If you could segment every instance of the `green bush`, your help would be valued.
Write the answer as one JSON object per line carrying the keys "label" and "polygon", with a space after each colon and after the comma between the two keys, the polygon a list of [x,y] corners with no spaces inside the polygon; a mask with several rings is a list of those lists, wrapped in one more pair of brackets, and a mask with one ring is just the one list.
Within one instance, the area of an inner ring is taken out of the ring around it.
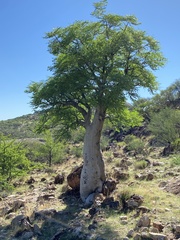
{"label": "green bush", "polygon": [[26,156],[26,152],[21,143],[11,139],[3,135],[0,135],[0,174],[2,177],[7,179],[10,180],[14,177],[21,175],[22,175],[28,170],[30,166],[30,162],[27,158]]}
{"label": "green bush", "polygon": [[151,120],[148,126],[148,128],[156,138],[158,142],[162,144],[167,144],[168,142],[172,142],[171,143],[178,141],[177,140],[180,136],[180,126],[179,122],[180,116],[180,110],[175,110],[170,108],[166,108],[157,113],[153,113],[151,116]]}
{"label": "green bush", "polygon": [[180,156],[178,155],[174,155],[170,161],[170,165],[173,167],[176,166],[180,166]]}
{"label": "green bush", "polygon": [[148,163],[146,161],[142,160],[138,161],[134,164],[134,166],[136,170],[139,169],[145,169],[146,168]]}
{"label": "green bush", "polygon": [[137,155],[138,154],[144,153],[145,143],[139,138],[133,135],[129,135],[125,137],[124,142],[126,143],[127,147],[128,150],[131,151],[135,151]]}
{"label": "green bush", "polygon": [[73,146],[70,150],[70,154],[71,154],[78,158],[82,157],[82,146]]}

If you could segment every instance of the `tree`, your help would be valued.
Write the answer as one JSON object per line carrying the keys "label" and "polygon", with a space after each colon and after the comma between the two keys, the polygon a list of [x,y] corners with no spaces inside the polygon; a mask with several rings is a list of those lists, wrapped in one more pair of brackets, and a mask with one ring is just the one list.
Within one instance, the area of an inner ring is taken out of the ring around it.
{"label": "tree", "polygon": [[81,175],[80,188],[80,195],[84,202],[93,191],[101,191],[103,183],[105,180],[105,168],[100,149],[100,141],[101,133],[106,116],[109,114],[121,112],[125,107],[125,101],[127,96],[133,98],[138,96],[138,88],[143,87],[147,88],[151,91],[155,90],[157,86],[155,77],[152,72],[164,64],[165,59],[160,51],[158,42],[148,35],[143,31],[136,29],[138,22],[135,16],[121,16],[113,14],[106,14],[107,1],[103,0],[94,4],[95,9],[92,15],[98,20],[94,22],[84,21],[78,21],[64,28],[57,28],[45,35],[49,41],[49,51],[54,57],[53,63],[50,69],[54,74],[45,81],[31,83],[27,91],[32,94],[31,103],[35,110],[42,110],[44,123],[51,119],[51,124],[59,124],[60,122],[66,131],[71,128],[76,128],[80,125],[85,128],[85,132],[83,152],[84,163]]}

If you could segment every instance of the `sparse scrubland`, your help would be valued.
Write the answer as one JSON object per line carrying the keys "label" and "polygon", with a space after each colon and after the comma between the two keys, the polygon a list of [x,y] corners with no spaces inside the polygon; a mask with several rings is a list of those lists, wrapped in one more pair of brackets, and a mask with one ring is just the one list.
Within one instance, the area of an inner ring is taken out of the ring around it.
{"label": "sparse scrubland", "polygon": [[[169,139],[162,137],[159,142],[160,133],[152,135],[153,129],[150,121],[144,122],[142,126],[131,128],[123,128],[114,130],[113,126],[109,123],[105,125],[101,141],[102,153],[106,168],[106,180],[111,185],[107,184],[102,194],[95,194],[93,204],[86,207],[80,198],[78,187],[73,189],[69,185],[67,179],[68,175],[83,164],[82,151],[83,130],[81,128],[73,131],[70,139],[56,142],[53,138],[53,134],[47,132],[40,137],[30,138],[19,139],[18,135],[11,142],[9,137],[1,136],[1,154],[0,169],[1,173],[0,186],[1,190],[0,197],[0,235],[2,240],[21,239],[53,240],[58,239],[138,239],[178,239],[180,222],[180,169],[179,138],[171,139],[171,133]],[[3,163],[3,146],[11,147],[11,157],[13,158],[16,143],[19,147],[20,157],[23,153],[25,158],[15,159],[15,165],[11,167],[11,174],[4,170],[9,167]],[[77,184],[77,178],[72,178],[71,184]],[[15,120],[9,120],[9,130]],[[161,118],[161,126],[164,123]],[[168,142],[172,143],[170,148]]]}

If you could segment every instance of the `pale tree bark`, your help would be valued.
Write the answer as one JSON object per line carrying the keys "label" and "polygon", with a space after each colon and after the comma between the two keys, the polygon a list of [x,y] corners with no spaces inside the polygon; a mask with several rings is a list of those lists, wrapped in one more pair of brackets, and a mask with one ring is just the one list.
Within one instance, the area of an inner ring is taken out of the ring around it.
{"label": "pale tree bark", "polygon": [[85,202],[87,198],[91,193],[96,192],[101,192],[103,183],[105,180],[105,170],[104,163],[101,152],[100,147],[100,142],[101,134],[105,116],[105,111],[99,107],[96,110],[93,121],[86,126],[86,131],[84,141],[83,155],[84,161],[83,168],[81,173],[80,188],[80,193],[81,199]]}

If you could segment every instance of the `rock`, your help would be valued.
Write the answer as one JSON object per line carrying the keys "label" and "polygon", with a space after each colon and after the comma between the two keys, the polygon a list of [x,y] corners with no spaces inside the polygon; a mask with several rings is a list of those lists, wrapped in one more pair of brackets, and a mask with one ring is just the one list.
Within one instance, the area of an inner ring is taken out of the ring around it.
{"label": "rock", "polygon": [[113,152],[114,159],[115,158],[116,158],[120,156],[120,153],[118,152]]}
{"label": "rock", "polygon": [[141,233],[141,240],[150,240],[149,235],[150,234],[146,231],[144,232],[143,230]]}
{"label": "rock", "polygon": [[42,210],[34,213],[34,218],[35,220],[40,219],[45,219],[47,217],[51,217],[51,218],[58,212],[54,209],[44,209],[46,210]]}
{"label": "rock", "polygon": [[96,193],[94,192],[90,194],[85,200],[84,206],[87,207],[88,207],[92,206],[93,202],[94,204]]}
{"label": "rock", "polygon": [[154,179],[154,175],[152,173],[148,173],[146,177],[146,180],[149,181],[153,180]]}
{"label": "rock", "polygon": [[35,234],[31,231],[24,231],[22,234],[20,239],[23,240],[32,239],[32,238],[34,235]]}
{"label": "rock", "polygon": [[127,237],[132,238],[134,234],[134,230],[130,229],[132,230],[129,230],[128,234],[127,232]]}
{"label": "rock", "polygon": [[38,225],[36,224],[34,224],[33,229],[35,235],[42,235],[42,234]]}
{"label": "rock", "polygon": [[175,231],[178,233],[180,233],[180,225],[178,225],[175,227]]}
{"label": "rock", "polygon": [[115,190],[116,186],[116,181],[111,179],[106,181],[105,181],[102,188],[102,192],[104,196],[108,196]]}
{"label": "rock", "polygon": [[27,180],[26,183],[29,184],[29,185],[34,183],[35,181],[35,180],[31,175],[30,179]]}
{"label": "rock", "polygon": [[155,161],[151,164],[154,166],[164,166],[164,163],[162,162]]}
{"label": "rock", "polygon": [[98,209],[98,208],[93,207],[89,209],[89,213],[92,218],[99,210]]}
{"label": "rock", "polygon": [[33,231],[33,227],[30,222],[29,217],[28,217],[24,215],[19,215],[15,217],[11,222],[11,226],[13,230],[14,232],[15,230],[15,236],[17,236],[21,235],[24,231],[28,231],[32,232]]}
{"label": "rock", "polygon": [[117,181],[122,180],[127,180],[129,177],[129,173],[124,172],[120,169],[116,168],[115,167],[113,176]]}
{"label": "rock", "polygon": [[151,229],[150,227],[150,232],[157,233],[159,233],[158,229],[154,227],[152,227]]}
{"label": "rock", "polygon": [[177,225],[175,228],[175,233],[176,239],[179,239],[180,237],[180,225]]}
{"label": "rock", "polygon": [[105,199],[104,200],[101,205],[102,208],[104,208],[108,206],[109,206],[109,208],[117,210],[118,208],[119,210],[120,205],[119,201],[114,201],[114,198],[113,197],[109,197]]}
{"label": "rock", "polygon": [[127,220],[127,216],[120,216],[120,220],[123,221],[123,220]]}
{"label": "rock", "polygon": [[141,234],[137,233],[136,233],[133,238],[133,240],[141,240]]}
{"label": "rock", "polygon": [[134,209],[139,207],[143,202],[143,197],[138,195],[135,195],[135,194],[131,196],[126,202],[128,208],[130,209]]}
{"label": "rock", "polygon": [[138,216],[141,212],[143,214],[151,211],[150,210],[150,209],[144,206],[139,206],[137,209],[137,212]]}
{"label": "rock", "polygon": [[21,208],[21,207],[25,207],[25,201],[20,199],[18,199],[12,202],[10,202],[10,205],[11,207],[7,213],[15,212]]}
{"label": "rock", "polygon": [[167,184],[167,182],[163,181],[159,183],[159,187],[162,188],[164,188]]}
{"label": "rock", "polygon": [[78,167],[72,172],[67,176],[67,180],[68,184],[72,189],[77,190],[80,188],[80,179],[81,173],[83,166],[79,166],[81,167]]}
{"label": "rock", "polygon": [[158,229],[159,232],[162,232],[164,227],[162,224],[163,223],[157,222],[153,222],[153,227]]}
{"label": "rock", "polygon": [[39,196],[37,200],[38,201],[46,200],[44,201],[49,200],[56,198],[55,197],[55,195],[53,194],[46,194]]}
{"label": "rock", "polygon": [[137,223],[137,227],[149,227],[151,222],[150,218],[148,217],[150,216],[145,215],[141,217]]}
{"label": "rock", "polygon": [[46,178],[42,177],[44,178],[41,178],[41,182],[43,182],[47,181]]}
{"label": "rock", "polygon": [[140,180],[145,180],[147,176],[144,174],[135,174],[135,179]]}
{"label": "rock", "polygon": [[54,182],[54,184],[63,184],[64,180],[64,176],[60,174],[59,174],[55,177]]}
{"label": "rock", "polygon": [[149,232],[149,237],[153,240],[168,240],[167,236],[163,234],[157,233]]}

